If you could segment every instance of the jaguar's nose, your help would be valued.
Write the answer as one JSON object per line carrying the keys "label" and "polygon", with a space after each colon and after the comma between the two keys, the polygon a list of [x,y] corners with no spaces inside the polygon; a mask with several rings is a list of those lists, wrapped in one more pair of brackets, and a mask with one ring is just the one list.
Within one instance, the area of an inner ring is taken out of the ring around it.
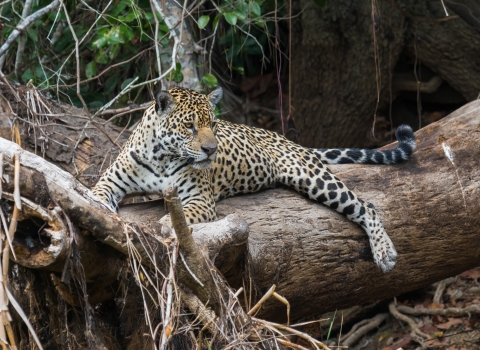
{"label": "jaguar's nose", "polygon": [[216,152],[217,147],[216,146],[210,147],[212,146],[201,146],[202,151],[208,155],[209,156],[210,156]]}

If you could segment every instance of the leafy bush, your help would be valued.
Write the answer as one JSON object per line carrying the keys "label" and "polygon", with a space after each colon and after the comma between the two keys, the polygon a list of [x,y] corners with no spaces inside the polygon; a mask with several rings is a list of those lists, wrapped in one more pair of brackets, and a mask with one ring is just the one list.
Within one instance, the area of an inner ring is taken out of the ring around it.
{"label": "leafy bush", "polygon": [[[66,12],[62,6],[57,10],[37,19],[25,32],[25,48],[18,62],[17,46],[13,45],[5,56],[2,69],[12,79],[21,83],[29,82],[41,89],[48,90],[53,98],[66,101],[78,106],[83,106],[77,94],[77,74],[76,39],[79,47],[80,93],[88,108],[96,109],[102,107],[137,77],[137,83],[158,77],[155,49],[155,14],[159,21],[158,34],[162,67],[171,65],[172,50],[168,27],[158,13],[153,13],[150,0],[130,0],[90,2],[70,0],[65,2]],[[215,2],[207,3],[201,10],[197,22],[199,30],[211,33],[211,39],[202,41],[207,53],[212,51],[207,45],[218,45],[230,68],[238,74],[245,74],[245,58],[259,56],[264,59],[269,35],[273,29],[273,23],[261,14],[273,8],[275,1],[249,0],[222,0],[218,6]],[[9,2],[0,6],[0,14],[5,24],[0,31],[5,40],[20,21],[24,4],[20,2]],[[136,103],[141,103],[152,99],[154,86],[146,86],[133,90],[117,99],[117,105],[124,105],[130,100]],[[217,86],[219,82],[208,65],[201,80],[208,89]],[[171,81],[179,83],[183,81],[182,68],[178,62],[169,77]],[[31,14],[50,4],[51,0],[39,0],[34,2]]]}

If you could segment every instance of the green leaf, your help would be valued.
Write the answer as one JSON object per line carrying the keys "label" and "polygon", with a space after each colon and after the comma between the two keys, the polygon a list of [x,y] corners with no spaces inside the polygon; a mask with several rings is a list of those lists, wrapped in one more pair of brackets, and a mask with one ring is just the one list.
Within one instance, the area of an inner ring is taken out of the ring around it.
{"label": "green leaf", "polygon": [[21,75],[22,79],[24,82],[28,82],[29,80],[34,78],[34,76],[32,70],[33,69],[28,69]]}
{"label": "green leaf", "polygon": [[127,7],[127,3],[123,1],[119,1],[121,2],[115,6],[111,14],[111,15],[115,16],[119,14]]}
{"label": "green leaf", "polygon": [[258,26],[262,28],[266,28],[266,24],[264,20],[260,17],[254,20],[254,23]]}
{"label": "green leaf", "polygon": [[121,21],[126,22],[128,23],[131,22],[136,19],[136,15],[134,11],[130,11],[132,12],[128,12],[126,15],[122,16],[120,16],[117,18]]}
{"label": "green leaf", "polygon": [[235,13],[233,12],[228,12],[224,14],[226,20],[230,25],[235,26],[237,22],[237,17]]}
{"label": "green leaf", "polygon": [[87,64],[85,69],[85,73],[87,77],[87,78],[91,78],[97,74],[97,70],[96,63],[95,61],[92,61]]}
{"label": "green leaf", "polygon": [[70,47],[74,47],[74,43],[72,33],[69,28],[66,28],[63,33],[59,40],[56,41],[54,45],[54,50],[57,52],[61,52],[65,50]]}
{"label": "green leaf", "polygon": [[59,14],[58,11],[53,11],[48,14],[48,18],[52,21],[57,21],[56,23],[61,20],[66,20],[66,16],[63,10]]}
{"label": "green leaf", "polygon": [[178,83],[183,81],[184,77],[182,72],[181,71],[181,65],[178,61],[176,64],[176,68],[170,75],[170,79],[173,81]]}
{"label": "green leaf", "polygon": [[93,101],[89,103],[88,102],[88,107],[93,109],[97,109],[102,107],[103,105],[104,104],[100,101]]}
{"label": "green leaf", "polygon": [[182,72],[180,71],[173,71],[171,74],[171,80],[177,83],[179,83],[183,81],[184,77]]}
{"label": "green leaf", "polygon": [[111,28],[111,29],[106,37],[107,38],[107,42],[109,45],[114,44],[123,43],[125,42],[123,37],[120,32],[120,28],[118,27],[119,26]]}
{"label": "green leaf", "polygon": [[112,28],[108,28],[104,27],[105,28],[100,28],[97,32],[98,35],[107,36],[109,33],[111,29]]}
{"label": "green leaf", "polygon": [[217,15],[214,19],[212,24],[212,28],[214,31],[217,26],[221,17],[221,14],[217,14]]}
{"label": "green leaf", "polygon": [[43,70],[42,67],[43,66],[37,65],[35,67],[35,76],[40,79],[43,80],[47,78],[45,74],[44,68]]}
{"label": "green leaf", "polygon": [[75,26],[74,28],[77,38],[80,38],[84,36],[88,31],[88,29],[78,26]]}
{"label": "green leaf", "polygon": [[337,310],[335,310],[335,312],[333,316],[333,318],[331,322],[327,336],[327,341],[330,337],[330,336],[333,325],[335,318]]}
{"label": "green leaf", "polygon": [[244,75],[244,68],[242,67],[237,67],[233,66],[232,69],[239,72],[241,75]]}
{"label": "green leaf", "polygon": [[98,36],[98,35],[93,39],[91,44],[94,49],[96,48],[100,48],[106,45],[107,41],[107,38],[104,36]]}
{"label": "green leaf", "polygon": [[147,19],[149,21],[153,21],[154,23],[154,16],[152,12],[145,12],[144,16],[146,20]]}
{"label": "green leaf", "polygon": [[133,81],[133,78],[129,78],[122,82],[121,87],[122,90],[129,84]]}
{"label": "green leaf", "polygon": [[259,4],[257,2],[253,1],[251,2],[250,3],[250,10],[253,17],[259,17],[261,14],[261,8]]}
{"label": "green leaf", "polygon": [[111,46],[108,52],[108,56],[110,60],[112,60],[117,56],[120,51],[120,45],[116,44],[115,44]]}
{"label": "green leaf", "polygon": [[237,18],[240,20],[245,20],[247,17],[247,13],[236,10],[232,12],[237,16]]}
{"label": "green leaf", "polygon": [[105,85],[104,93],[106,94],[110,94],[115,88],[118,82],[118,74],[114,74],[108,78],[105,82],[104,87]]}
{"label": "green leaf", "polygon": [[133,39],[134,35],[134,33],[132,29],[126,25],[122,24],[121,24],[119,28],[119,32],[121,37],[122,37],[122,41],[120,42],[124,43]]}
{"label": "green leaf", "polygon": [[27,36],[35,42],[39,41],[38,40],[38,34],[37,30],[33,28],[29,28],[27,31]]}
{"label": "green leaf", "polygon": [[320,7],[324,7],[326,3],[326,0],[313,0],[315,4],[319,6]]}
{"label": "green leaf", "polygon": [[218,119],[222,119],[222,115],[223,115],[219,105],[218,104],[215,106],[214,113],[216,118]]}
{"label": "green leaf", "polygon": [[213,88],[218,86],[218,82],[217,78],[213,75],[209,73],[207,73],[202,77],[202,81],[204,85],[210,88]]}
{"label": "green leaf", "polygon": [[238,10],[242,12],[248,12],[248,7],[249,7],[247,2],[243,0],[239,1],[237,1],[239,0],[235,1],[235,5],[234,6],[235,10]]}
{"label": "green leaf", "polygon": [[94,55],[94,59],[97,63],[102,64],[107,64],[109,61],[108,55],[104,49],[99,49],[101,50],[96,51]]}
{"label": "green leaf", "polygon": [[168,33],[169,31],[169,29],[167,25],[165,24],[160,24],[159,27],[159,29],[165,33]]}
{"label": "green leaf", "polygon": [[152,39],[142,30],[140,33],[140,41],[144,42],[144,41],[148,42]]}
{"label": "green leaf", "polygon": [[210,19],[210,16],[206,15],[202,15],[198,20],[198,26],[200,29],[204,29],[208,23]]}
{"label": "green leaf", "polygon": [[243,1],[238,3],[237,3],[234,10],[232,12],[236,15],[239,20],[244,20],[247,18],[248,14],[249,7],[247,3]]}

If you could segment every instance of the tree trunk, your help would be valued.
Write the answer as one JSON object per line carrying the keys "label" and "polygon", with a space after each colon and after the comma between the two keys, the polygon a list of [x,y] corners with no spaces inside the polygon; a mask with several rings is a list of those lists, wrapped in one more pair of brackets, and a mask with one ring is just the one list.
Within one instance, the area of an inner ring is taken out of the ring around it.
{"label": "tree trunk", "polygon": [[[474,1],[446,1],[450,17],[446,17],[441,1],[421,2],[408,0],[350,1],[327,2],[322,8],[307,0],[294,2],[294,13],[301,12],[293,21],[292,58],[292,101],[295,123],[299,130],[301,144],[312,147],[360,147],[365,145],[377,115],[388,115],[387,107],[395,97],[393,71],[402,52],[419,66],[421,64],[436,73],[469,101],[476,99],[480,90],[480,32],[475,13],[480,11],[479,5]],[[412,64],[411,75],[412,81],[416,82]]]}
{"label": "tree trunk", "polygon": [[[394,166],[339,165],[330,167],[342,180],[362,198],[375,204],[387,231],[391,236],[399,254],[397,265],[391,274],[383,275],[373,263],[367,238],[362,230],[342,216],[287,189],[277,189],[228,199],[218,203],[217,210],[220,216],[235,213],[247,221],[250,228],[247,257],[242,263],[235,258],[223,272],[234,287],[239,287],[243,280],[248,287],[251,278],[255,298],[260,296],[274,284],[278,285],[276,291],[290,302],[292,320],[309,315],[346,307],[375,299],[391,297],[429,284],[480,264],[480,218],[476,214],[480,201],[480,148],[476,146],[480,140],[480,101],[475,101],[450,116],[421,130],[416,134],[418,149],[407,163]],[[125,253],[124,233],[148,223],[147,232],[139,236],[128,234],[130,238],[143,240],[143,246],[157,243],[148,238],[148,232],[159,234],[162,227],[155,222],[164,214],[153,204],[130,205],[120,211],[120,217],[97,210],[86,210],[88,205],[97,206],[80,183],[76,183],[62,194],[58,186],[59,180],[51,179],[46,182],[40,179],[57,171],[53,164],[49,170],[39,166],[38,160],[31,163],[23,158],[22,163],[30,172],[39,174],[33,182],[24,181],[23,196],[35,197],[35,192],[28,188],[42,183],[52,198],[63,198],[59,204],[72,221],[121,252]],[[285,320],[286,310],[274,299],[265,303],[260,315],[275,320]],[[1,150],[9,160],[13,151],[11,144],[5,141]],[[142,244],[135,244],[142,257],[142,263],[152,258],[140,252]],[[68,198],[77,198],[82,205],[77,209]],[[11,183],[4,185],[4,191],[11,191]],[[123,216],[136,225],[123,223]]]}
{"label": "tree trunk", "polygon": [[[417,57],[420,62],[434,71],[457,91],[463,95],[468,102],[478,98],[480,91],[480,27],[479,20],[476,16],[480,15],[480,6],[478,2],[469,0],[463,1],[450,0],[445,1],[450,16],[456,16],[460,18],[445,18],[445,11],[440,3],[430,2],[421,2],[409,0],[404,2],[409,13],[402,12],[406,16],[405,50],[408,55],[413,58]],[[443,18],[447,21],[439,21]]]}

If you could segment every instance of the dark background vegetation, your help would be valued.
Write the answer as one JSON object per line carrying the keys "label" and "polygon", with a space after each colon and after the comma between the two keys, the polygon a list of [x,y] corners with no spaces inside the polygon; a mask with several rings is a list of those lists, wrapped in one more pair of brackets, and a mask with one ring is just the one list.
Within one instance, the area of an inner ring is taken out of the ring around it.
{"label": "dark background vegetation", "polygon": [[[136,79],[136,84],[159,77],[158,60],[163,72],[172,64],[173,40],[168,26],[149,0],[69,1],[60,9],[35,20],[0,59],[0,69],[12,82],[35,87],[51,99],[84,108],[92,115],[114,99],[109,109],[128,107],[136,110],[130,113],[116,112],[95,116],[102,123],[107,120],[117,126],[132,128],[142,115],[142,104],[149,102],[160,89],[175,85],[208,90],[220,85],[225,88],[225,96],[218,113],[218,117],[277,131],[308,147],[373,147],[392,142],[396,126],[405,123],[418,129],[445,116],[462,105],[478,98],[480,93],[480,3],[475,0],[436,0],[426,1],[404,0],[292,0],[288,1],[258,0],[189,1],[185,18],[197,46],[191,53],[195,58],[198,80],[189,78],[180,62],[173,63],[176,68],[162,81],[141,85],[121,95],[123,90]],[[74,325],[70,332],[79,334],[92,325],[83,326],[85,315],[96,314],[96,326],[117,337],[111,344],[135,344],[134,328],[128,318],[144,305],[130,294],[128,303],[118,300],[102,304],[83,314],[72,309],[47,287],[50,282],[48,275],[16,266],[13,276],[19,273],[25,278],[19,285],[19,292],[28,288],[45,291],[41,301],[32,296],[30,313],[38,315],[35,323],[45,325],[40,334],[51,349],[60,348],[48,339],[53,332]],[[32,1],[4,1],[0,3],[1,46],[21,20],[26,4],[33,5],[27,15],[50,4],[50,0]],[[424,290],[399,298],[402,303],[431,305],[431,290]],[[405,349],[414,342],[395,324],[384,338],[384,342],[403,341]],[[469,288],[478,280],[478,269],[451,283],[456,289]],[[455,307],[454,293],[446,293],[443,302]],[[318,337],[325,337],[329,327],[324,325],[318,332]],[[76,347],[71,337],[65,337],[65,347]],[[478,300],[471,296],[466,303],[478,304]],[[478,327],[478,319],[473,318],[470,327]],[[121,317],[112,321],[113,309]],[[135,283],[123,276],[122,283]],[[27,329],[19,328],[24,335],[28,340]],[[362,315],[373,315],[369,308]],[[76,88],[79,81],[81,99]],[[130,308],[122,314],[123,305]],[[159,47],[157,55],[155,36]]]}

